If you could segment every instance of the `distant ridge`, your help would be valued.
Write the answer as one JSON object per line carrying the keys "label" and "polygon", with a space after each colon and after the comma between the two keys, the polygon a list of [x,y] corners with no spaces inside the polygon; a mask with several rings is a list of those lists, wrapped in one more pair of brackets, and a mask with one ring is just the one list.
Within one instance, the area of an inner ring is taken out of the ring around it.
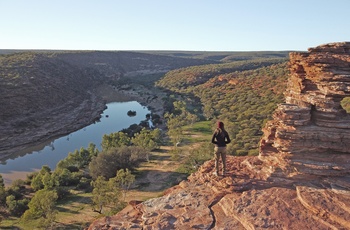
{"label": "distant ridge", "polygon": [[182,58],[189,58],[209,60],[224,62],[228,62],[242,60],[249,60],[261,58],[288,58],[289,53],[294,51],[171,51],[153,50],[155,51],[135,50],[105,51],[93,50],[43,50],[9,49],[0,49],[0,54],[10,54],[27,52],[44,53],[59,53],[90,52],[131,52],[151,54],[168,56]]}

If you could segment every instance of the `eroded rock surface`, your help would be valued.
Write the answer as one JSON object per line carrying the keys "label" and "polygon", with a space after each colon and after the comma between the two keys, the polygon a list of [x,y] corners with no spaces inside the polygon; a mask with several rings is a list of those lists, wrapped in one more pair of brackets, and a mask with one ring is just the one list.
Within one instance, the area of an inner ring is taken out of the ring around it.
{"label": "eroded rock surface", "polygon": [[310,48],[307,53],[291,53],[289,65],[290,69],[290,76],[286,93],[286,103],[278,106],[273,116],[273,120],[269,122],[264,129],[264,136],[262,140],[261,151],[265,153],[271,151],[271,147],[279,151],[295,153],[320,152],[350,152],[350,115],[341,107],[341,102],[344,97],[350,96],[350,42],[344,42],[342,43],[333,43],[319,46],[315,48]]}
{"label": "eroded rock surface", "polygon": [[[216,177],[212,174],[214,167],[214,161],[208,161],[195,173],[177,186],[170,189],[161,197],[152,199],[133,206],[129,206],[121,212],[114,216],[97,220],[88,229],[182,229],[317,229],[350,229],[350,174],[350,160],[347,154],[332,154],[322,155],[316,154],[305,157],[292,156],[288,154],[280,154],[272,156],[248,157],[228,157],[228,175]],[[332,159],[332,164],[328,165],[323,162],[323,158]]]}

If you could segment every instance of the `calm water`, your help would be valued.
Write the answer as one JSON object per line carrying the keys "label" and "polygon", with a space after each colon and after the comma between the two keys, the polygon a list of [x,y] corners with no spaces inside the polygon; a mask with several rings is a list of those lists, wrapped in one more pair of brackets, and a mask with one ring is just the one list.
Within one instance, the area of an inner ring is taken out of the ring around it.
{"label": "calm water", "polygon": [[[26,173],[35,171],[39,169],[44,165],[48,165],[53,171],[55,168],[57,163],[68,155],[68,153],[73,151],[82,147],[87,148],[90,143],[94,143],[99,150],[103,134],[108,134],[119,131],[133,124],[139,124],[141,121],[146,119],[146,114],[151,113],[148,109],[135,101],[130,102],[116,102],[107,104],[107,109],[103,112],[102,117],[99,122],[90,125],[82,129],[48,143],[45,147],[38,147],[38,149],[21,155],[23,156],[11,157],[14,159],[8,159],[0,163],[0,173],[8,183],[11,180],[20,178],[25,179],[23,177]],[[136,111],[136,116],[130,117],[126,113],[130,110]]]}

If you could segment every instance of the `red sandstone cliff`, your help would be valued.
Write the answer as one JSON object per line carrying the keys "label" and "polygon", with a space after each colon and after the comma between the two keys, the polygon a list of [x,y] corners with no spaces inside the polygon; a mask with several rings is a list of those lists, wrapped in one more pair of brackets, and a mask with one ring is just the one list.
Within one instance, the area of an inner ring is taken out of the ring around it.
{"label": "red sandstone cliff", "polygon": [[259,229],[350,229],[350,177],[349,118],[340,105],[341,98],[350,95],[350,43],[333,43],[310,49],[308,53],[292,53],[290,62],[291,74],[285,104],[279,106],[274,115],[274,120],[268,123],[264,130],[264,135],[261,143],[260,156],[252,157],[228,157],[228,175],[224,177],[216,177],[212,175],[214,162],[209,160],[185,181],[167,191],[164,196],[146,201],[126,208],[115,216],[100,219],[91,224],[90,229]]}
{"label": "red sandstone cliff", "polygon": [[287,89],[285,94],[287,103],[279,105],[273,116],[273,120],[269,122],[263,130],[264,134],[262,141],[261,152],[265,153],[271,151],[268,147],[272,147],[279,151],[294,153],[321,152],[350,152],[350,115],[342,108],[340,103],[343,98],[350,95],[350,43],[345,42],[322,45],[315,48],[310,48],[308,53],[291,53],[289,65],[290,69],[290,75]]}

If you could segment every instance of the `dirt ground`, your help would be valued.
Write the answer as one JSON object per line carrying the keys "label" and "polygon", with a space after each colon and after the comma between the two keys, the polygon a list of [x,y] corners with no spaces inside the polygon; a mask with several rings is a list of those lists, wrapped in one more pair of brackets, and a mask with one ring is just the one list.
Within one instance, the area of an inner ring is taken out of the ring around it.
{"label": "dirt ground", "polygon": [[172,147],[166,146],[161,146],[160,151],[153,152],[149,162],[144,163],[136,170],[139,175],[131,189],[127,195],[126,200],[128,201],[135,200],[140,201],[144,201],[150,198],[157,197],[163,194],[164,190],[178,183],[182,180],[186,178],[186,175],[176,172],[177,168],[180,166],[181,162],[172,160],[170,151]]}

